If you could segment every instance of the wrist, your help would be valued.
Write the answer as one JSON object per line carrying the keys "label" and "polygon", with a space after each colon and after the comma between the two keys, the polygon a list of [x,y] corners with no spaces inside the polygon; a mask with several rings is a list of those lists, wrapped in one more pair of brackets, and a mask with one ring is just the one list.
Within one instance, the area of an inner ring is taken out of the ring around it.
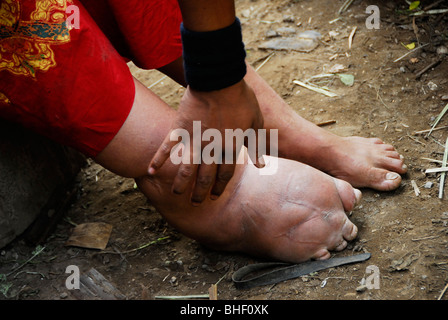
{"label": "wrist", "polygon": [[242,38],[241,25],[239,19],[235,17],[235,21],[231,25],[221,29],[213,31],[201,32],[192,31],[185,28],[183,24],[181,26],[181,31],[183,46],[183,53],[186,83],[195,91],[209,91],[220,90],[236,84],[242,80],[247,72],[245,60],[246,54],[244,44]]}

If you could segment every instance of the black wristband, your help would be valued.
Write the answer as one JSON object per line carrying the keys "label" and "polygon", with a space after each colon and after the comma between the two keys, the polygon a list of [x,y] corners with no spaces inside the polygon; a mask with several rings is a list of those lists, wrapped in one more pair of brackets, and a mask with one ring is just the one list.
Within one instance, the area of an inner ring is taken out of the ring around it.
{"label": "black wristband", "polygon": [[184,70],[187,84],[193,89],[200,91],[208,91],[219,90],[230,86],[242,80],[246,74],[246,67],[245,60],[246,54],[243,41],[240,21],[237,17],[234,23],[227,27],[215,31],[199,32],[192,31],[187,29],[181,23],[181,31],[183,47]]}

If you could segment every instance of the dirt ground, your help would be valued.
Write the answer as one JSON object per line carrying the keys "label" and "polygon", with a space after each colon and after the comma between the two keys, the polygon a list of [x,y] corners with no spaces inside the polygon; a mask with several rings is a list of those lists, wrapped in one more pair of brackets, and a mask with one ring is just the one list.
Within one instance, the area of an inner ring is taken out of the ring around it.
{"label": "dirt ground", "polygon": [[[409,171],[398,190],[386,193],[363,189],[363,202],[349,217],[359,227],[359,236],[344,251],[333,255],[341,256],[364,252],[372,253],[368,262],[333,268],[272,285],[245,290],[236,289],[231,279],[232,272],[246,265],[260,261],[249,256],[212,251],[187,238],[169,226],[136,188],[132,180],[119,177],[91,162],[78,176],[79,195],[51,237],[41,245],[45,249],[33,257],[36,248],[27,246],[21,238],[0,250],[0,274],[10,274],[0,281],[1,287],[0,299],[69,300],[77,297],[65,287],[67,265],[77,265],[82,275],[94,267],[129,300],[145,300],[163,296],[206,295],[211,285],[218,283],[218,300],[427,300],[448,299],[448,294],[442,294],[448,282],[448,222],[447,195],[438,199],[440,173],[425,174],[426,169],[441,166],[427,159],[442,160],[447,130],[434,131],[430,137],[414,132],[428,129],[447,103],[448,64],[441,54],[448,44],[448,16],[442,13],[416,17],[414,29],[412,16],[396,12],[409,8],[406,2],[355,1],[338,19],[338,10],[345,1],[307,0],[238,0],[237,10],[242,23],[249,61],[256,69],[270,56],[257,72],[302,116],[316,123],[336,120],[325,129],[344,136],[355,135],[380,138],[393,145],[405,156]],[[310,53],[266,50],[259,48],[271,30],[277,30],[282,27],[294,28],[298,31],[314,30],[323,34],[319,46]],[[76,223],[105,222],[114,226],[105,251],[64,246]],[[163,75],[157,71],[143,71],[131,65],[133,74],[172,106],[176,108],[184,88],[166,78],[159,82]],[[344,65],[355,80],[352,86],[345,85],[337,77],[317,85],[326,85],[339,96],[329,97],[294,84],[294,80],[304,81],[314,76],[327,73],[336,64]],[[376,4],[380,7],[381,23],[379,30],[366,28],[366,6]],[[359,289],[362,279],[368,276],[366,268],[371,265],[378,267],[380,278],[379,288]],[[428,45],[395,62],[410,50],[403,46],[418,42]],[[443,60],[417,77],[419,72],[439,57]],[[417,196],[411,181],[415,182],[421,193]],[[434,9],[448,8],[442,1]],[[448,125],[446,116],[437,126]],[[424,1],[423,7],[438,1]],[[349,37],[355,26],[354,37]],[[353,44],[349,50],[349,38]]]}

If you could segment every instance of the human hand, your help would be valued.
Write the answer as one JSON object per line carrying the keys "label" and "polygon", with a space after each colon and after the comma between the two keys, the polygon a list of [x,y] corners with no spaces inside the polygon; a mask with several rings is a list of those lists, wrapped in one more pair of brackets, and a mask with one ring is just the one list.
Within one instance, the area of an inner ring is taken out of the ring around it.
{"label": "human hand", "polygon": [[[192,205],[198,205],[205,200],[209,192],[212,199],[218,198],[223,192],[234,173],[237,156],[241,149],[236,146],[232,138],[231,145],[225,141],[226,129],[241,129],[243,133],[248,129],[252,129],[258,139],[258,129],[263,129],[263,118],[255,95],[250,87],[242,80],[236,84],[224,89],[207,92],[194,91],[188,86],[179,106],[177,116],[173,123],[170,131],[158,149],[149,166],[148,173],[153,176],[164,164],[170,156],[173,149],[180,141],[171,141],[171,135],[173,131],[181,129],[188,132],[189,143],[184,147],[184,151],[190,151],[180,164],[173,185],[172,191],[177,194],[182,194],[189,190],[189,186],[194,185],[191,197]],[[221,154],[213,154],[214,161],[203,161],[202,154],[205,145],[202,134],[208,129],[217,129],[212,136],[221,138]],[[251,148],[249,154],[253,163],[259,167],[264,165],[261,162],[261,154]],[[201,128],[200,137],[200,148],[195,148],[198,144],[193,142],[193,138],[198,139],[196,130],[193,131],[193,121],[200,121]],[[248,139],[244,139],[246,146]]]}

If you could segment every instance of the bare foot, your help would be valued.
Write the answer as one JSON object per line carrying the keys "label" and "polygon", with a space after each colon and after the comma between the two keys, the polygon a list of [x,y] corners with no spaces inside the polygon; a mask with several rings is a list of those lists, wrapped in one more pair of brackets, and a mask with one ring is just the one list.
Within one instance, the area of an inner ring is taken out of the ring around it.
{"label": "bare foot", "polygon": [[386,144],[381,140],[377,138],[371,138],[353,137],[343,138],[337,137],[332,152],[333,161],[327,161],[324,170],[333,176],[349,182],[355,187],[369,187],[377,190],[388,191],[398,188],[402,180],[400,174],[406,174],[407,168],[403,161],[404,158],[398,153],[392,145]]}
{"label": "bare foot", "polygon": [[[170,178],[160,175],[156,178],[145,177],[137,180],[138,185],[146,195],[158,195],[150,198],[155,206],[168,222],[181,232],[215,249],[230,251],[237,251],[259,256],[293,262],[299,262],[311,259],[326,259],[330,257],[329,250],[343,250],[349,241],[357,236],[357,227],[349,221],[345,212],[352,210],[361,197],[361,192],[355,189],[347,182],[334,178],[311,167],[291,160],[278,159],[278,172],[273,175],[260,175],[260,170],[251,165],[238,165],[235,174],[223,195],[216,201],[208,199],[198,207],[191,207],[188,194],[183,196],[173,195],[170,191]],[[265,157],[268,163],[273,158]]]}
{"label": "bare foot", "polygon": [[401,182],[401,174],[406,173],[407,168],[404,164],[402,156],[391,145],[385,144],[379,139],[374,138],[348,137],[339,137],[317,126],[301,117],[285,103],[253,69],[249,67],[246,80],[252,87],[258,99],[264,117],[266,129],[278,129],[279,143],[278,147],[280,156],[308,164],[333,176],[344,180],[350,183],[355,187],[367,187],[382,191],[388,191],[398,188]]}

